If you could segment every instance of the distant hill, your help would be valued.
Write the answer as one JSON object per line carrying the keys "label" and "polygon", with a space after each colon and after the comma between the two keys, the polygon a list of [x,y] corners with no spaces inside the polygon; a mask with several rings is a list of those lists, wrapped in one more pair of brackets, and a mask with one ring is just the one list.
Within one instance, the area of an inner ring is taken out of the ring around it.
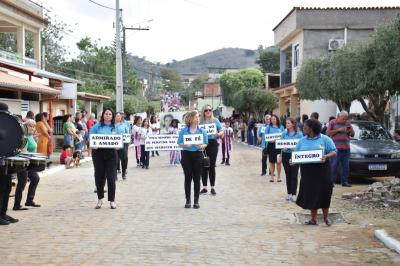
{"label": "distant hill", "polygon": [[174,61],[165,65],[158,63],[152,63],[146,60],[144,57],[142,58],[136,56],[128,55],[128,60],[140,77],[149,79],[149,73],[153,72],[155,76],[159,76],[161,68],[171,68],[182,74],[186,74],[190,73],[197,74],[208,74],[208,67],[233,68],[242,68],[257,67],[255,61],[258,55],[256,50],[236,48],[224,48],[221,49],[180,61]]}
{"label": "distant hill", "polygon": [[257,57],[257,51],[255,50],[236,48],[225,48],[217,50],[191,58],[180,61],[175,61],[171,63],[167,63],[166,66],[175,70],[182,74],[183,73],[189,73],[208,74],[208,67],[235,68],[247,68],[256,66],[255,61]]}

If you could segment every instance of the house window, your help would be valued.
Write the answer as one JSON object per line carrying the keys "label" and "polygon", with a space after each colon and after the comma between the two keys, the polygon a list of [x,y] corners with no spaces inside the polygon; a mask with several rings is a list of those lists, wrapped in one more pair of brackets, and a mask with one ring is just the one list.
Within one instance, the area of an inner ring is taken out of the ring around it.
{"label": "house window", "polygon": [[293,52],[294,56],[293,67],[296,68],[299,64],[299,59],[300,53],[299,44],[297,44],[294,46],[294,50]]}

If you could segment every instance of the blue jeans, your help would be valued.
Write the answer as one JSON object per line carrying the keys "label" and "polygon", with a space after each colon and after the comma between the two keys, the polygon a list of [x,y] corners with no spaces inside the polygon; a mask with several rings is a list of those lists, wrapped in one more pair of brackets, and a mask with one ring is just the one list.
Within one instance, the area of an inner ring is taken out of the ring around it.
{"label": "blue jeans", "polygon": [[331,174],[332,182],[335,183],[336,181],[337,171],[339,163],[340,164],[342,168],[341,180],[341,184],[343,184],[348,183],[349,169],[350,149],[338,149],[337,152],[337,156],[332,159],[331,162]]}

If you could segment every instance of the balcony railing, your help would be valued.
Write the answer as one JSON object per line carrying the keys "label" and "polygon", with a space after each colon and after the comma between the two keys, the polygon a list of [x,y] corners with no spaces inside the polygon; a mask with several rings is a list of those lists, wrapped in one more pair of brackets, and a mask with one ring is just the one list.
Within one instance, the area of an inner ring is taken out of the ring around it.
{"label": "balcony railing", "polygon": [[2,58],[12,62],[23,64],[27,66],[34,67],[39,67],[37,60],[31,58],[23,57],[22,57],[18,54],[8,52],[1,50],[0,51],[0,58]]}
{"label": "balcony railing", "polygon": [[281,79],[280,77],[281,82],[281,86],[285,86],[284,85],[292,83],[292,69],[287,69],[283,72],[281,72]]}

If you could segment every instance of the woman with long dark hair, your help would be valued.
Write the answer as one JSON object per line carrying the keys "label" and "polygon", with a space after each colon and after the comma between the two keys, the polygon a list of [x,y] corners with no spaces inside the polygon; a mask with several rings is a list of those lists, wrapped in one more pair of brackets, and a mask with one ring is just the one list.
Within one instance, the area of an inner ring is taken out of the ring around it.
{"label": "woman with long dark hair", "polygon": [[[272,140],[268,142],[267,147],[267,153],[269,158],[270,174],[270,182],[274,182],[275,170],[275,163],[277,166],[277,182],[281,182],[281,166],[280,149],[276,149],[275,144],[275,140]],[[275,115],[271,115],[270,121],[272,122],[270,124],[266,129],[265,135],[266,134],[280,133],[284,130],[280,123],[279,117]]]}
{"label": "woman with long dark hair", "polygon": [[[95,174],[95,181],[97,190],[98,202],[95,209],[100,209],[102,205],[102,200],[104,197],[104,186],[107,179],[108,195],[108,200],[110,204],[111,209],[116,209],[115,197],[117,172],[117,153],[116,149],[110,148],[106,148],[90,147],[93,149],[92,153],[92,157],[94,166]],[[100,121],[93,126],[90,131],[90,134],[116,134],[115,123],[115,114],[111,108],[105,108],[102,113]]]}
{"label": "woman with long dark hair", "polygon": [[36,133],[38,137],[37,148],[37,152],[44,154],[47,158],[48,152],[48,144],[50,136],[47,128],[45,124],[44,119],[43,113],[39,113],[35,115],[36,129]]}
{"label": "woman with long dark hair", "polygon": [[[286,178],[287,194],[287,200],[295,203],[296,199],[298,179],[298,175],[299,165],[293,164],[295,165],[290,165],[291,154],[294,149],[282,149],[282,162],[284,169]],[[304,136],[299,130],[297,125],[297,121],[290,117],[286,119],[286,130],[282,134],[282,139],[300,139]]]}

